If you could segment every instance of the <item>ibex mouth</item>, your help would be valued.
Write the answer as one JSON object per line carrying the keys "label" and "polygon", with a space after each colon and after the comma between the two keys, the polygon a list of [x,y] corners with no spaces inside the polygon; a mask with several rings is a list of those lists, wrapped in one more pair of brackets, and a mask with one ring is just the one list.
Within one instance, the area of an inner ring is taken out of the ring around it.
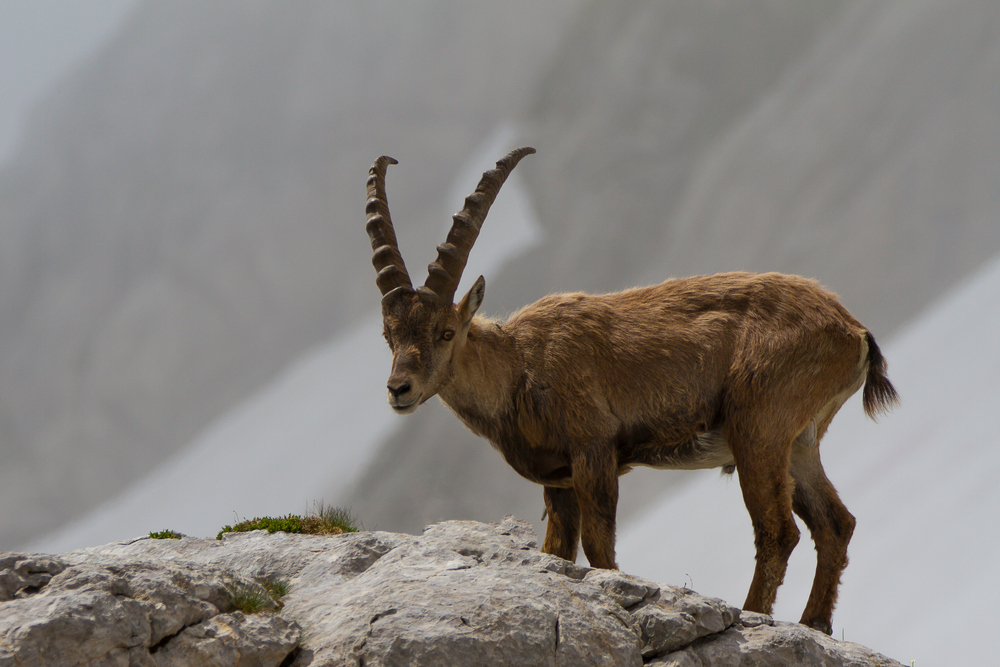
{"label": "ibex mouth", "polygon": [[422,402],[422,396],[419,396],[411,402],[405,404],[397,401],[395,402],[390,398],[389,404],[394,411],[398,414],[409,414],[415,411]]}

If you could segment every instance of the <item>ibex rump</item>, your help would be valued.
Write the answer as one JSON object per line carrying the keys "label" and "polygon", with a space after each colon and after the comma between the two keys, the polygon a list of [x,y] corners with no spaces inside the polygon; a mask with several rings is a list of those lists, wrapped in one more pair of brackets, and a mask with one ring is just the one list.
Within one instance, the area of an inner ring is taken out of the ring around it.
{"label": "ibex rump", "polygon": [[614,549],[618,477],[637,465],[668,469],[722,468],[736,472],[755,533],[757,567],[743,608],[769,614],[798,536],[793,510],[808,526],[817,548],[817,572],[801,622],[829,633],[838,588],[855,522],[823,471],[817,446],[841,405],[862,386],[864,410],[873,417],[896,401],[896,393],[885,374],[885,362],[872,336],[832,295],[812,280],[779,274],[732,273],[680,279],[606,295],[562,294],[545,297],[500,323],[476,315],[486,290],[481,276],[457,305],[452,303],[466,260],[489,208],[510,171],[532,148],[512,151],[485,174],[475,192],[467,198],[422,287],[413,288],[398,249],[386,201],[384,179],[389,157],[378,158],[370,170],[366,211],[382,303],[385,337],[394,355],[387,397],[396,413],[409,413],[435,394],[475,433],[489,440],[520,475],[543,486],[548,521],[543,550],[574,561],[579,540],[592,567],[616,568]]}

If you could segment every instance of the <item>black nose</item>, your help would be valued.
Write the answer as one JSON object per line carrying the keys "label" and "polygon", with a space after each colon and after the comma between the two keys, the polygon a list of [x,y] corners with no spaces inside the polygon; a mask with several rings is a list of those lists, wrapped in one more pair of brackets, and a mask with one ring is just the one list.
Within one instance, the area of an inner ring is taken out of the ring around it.
{"label": "black nose", "polygon": [[387,386],[389,392],[394,398],[398,398],[406,394],[411,389],[411,385],[407,382],[403,382],[395,387],[391,384]]}

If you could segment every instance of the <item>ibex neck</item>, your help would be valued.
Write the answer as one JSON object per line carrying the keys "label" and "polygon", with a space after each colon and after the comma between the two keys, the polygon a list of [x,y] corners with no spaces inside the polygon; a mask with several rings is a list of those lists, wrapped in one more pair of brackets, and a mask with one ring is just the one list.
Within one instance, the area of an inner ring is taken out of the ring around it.
{"label": "ibex neck", "polygon": [[493,321],[478,316],[473,319],[466,343],[453,362],[452,379],[439,393],[442,400],[464,420],[463,413],[470,413],[486,417],[493,417],[506,411],[521,368],[519,357],[513,338]]}

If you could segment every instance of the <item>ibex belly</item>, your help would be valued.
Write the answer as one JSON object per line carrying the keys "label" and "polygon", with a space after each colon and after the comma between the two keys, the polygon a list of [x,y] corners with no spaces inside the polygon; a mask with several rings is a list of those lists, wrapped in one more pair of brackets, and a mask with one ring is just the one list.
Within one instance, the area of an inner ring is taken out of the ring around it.
{"label": "ibex belly", "polygon": [[[662,469],[699,470],[722,467],[731,469],[735,462],[721,429],[715,429],[697,434],[689,440],[676,445],[646,444],[636,448],[625,465],[626,468],[638,465]],[[808,448],[815,447],[817,443],[817,432],[816,421],[812,420],[795,438],[794,443],[797,447]]]}
{"label": "ibex belly", "polygon": [[697,434],[689,440],[676,444],[668,445],[657,443],[649,443],[638,447],[633,451],[626,464],[630,466],[645,466],[662,469],[672,469],[689,470],[708,469],[734,465],[734,460],[723,433],[718,429]]}

